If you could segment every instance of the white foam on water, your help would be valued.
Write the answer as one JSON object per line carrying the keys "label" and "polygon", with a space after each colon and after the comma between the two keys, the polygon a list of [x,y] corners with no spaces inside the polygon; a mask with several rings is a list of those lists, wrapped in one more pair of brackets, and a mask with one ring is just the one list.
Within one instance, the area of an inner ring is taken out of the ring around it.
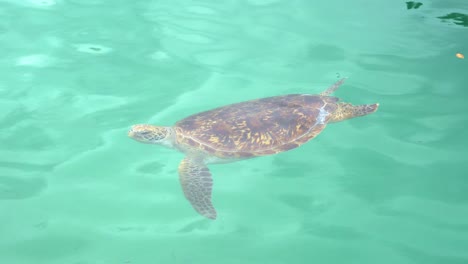
{"label": "white foam on water", "polygon": [[12,4],[26,7],[37,8],[49,8],[54,6],[59,3],[58,2],[57,0],[2,0],[4,1],[0,1],[1,2],[6,2]]}
{"label": "white foam on water", "polygon": [[248,0],[247,2],[252,5],[261,6],[274,4],[278,2],[282,2],[279,0]]}
{"label": "white foam on water", "polygon": [[150,58],[156,60],[160,61],[169,59],[170,57],[171,56],[167,53],[163,51],[157,51],[153,53],[150,56]]}
{"label": "white foam on water", "polygon": [[80,116],[83,116],[89,114],[95,113],[101,111],[112,109],[117,109],[121,106],[124,106],[128,101],[124,98],[116,96],[110,96],[91,94],[86,95],[75,95],[73,101],[72,105],[75,109],[80,110]]}
{"label": "white foam on water", "polygon": [[63,0],[2,0],[4,1],[0,1],[1,2],[6,2],[11,4],[20,6],[25,7],[41,9],[48,9],[53,8]]}
{"label": "white foam on water", "polygon": [[214,40],[206,35],[204,35],[198,32],[194,32],[194,31],[190,29],[190,30],[183,28],[174,26],[167,24],[169,25],[165,25],[161,30],[164,34],[172,37],[181,41],[182,41],[195,44],[210,44],[214,43]]}
{"label": "white foam on water", "polygon": [[52,47],[57,48],[63,47],[64,43],[64,40],[55,36],[49,36],[45,38],[46,43]]}
{"label": "white foam on water", "polygon": [[32,5],[40,7],[48,7],[53,6],[57,4],[57,1],[53,0],[28,0],[27,2],[31,4]]}
{"label": "white foam on water", "polygon": [[214,9],[202,6],[190,6],[186,7],[186,10],[190,12],[190,13],[206,15],[216,14],[217,13]]}
{"label": "white foam on water", "polygon": [[54,63],[55,59],[45,54],[32,54],[30,55],[22,56],[17,59],[16,61],[16,65],[19,66],[39,67],[40,68],[49,66]]}

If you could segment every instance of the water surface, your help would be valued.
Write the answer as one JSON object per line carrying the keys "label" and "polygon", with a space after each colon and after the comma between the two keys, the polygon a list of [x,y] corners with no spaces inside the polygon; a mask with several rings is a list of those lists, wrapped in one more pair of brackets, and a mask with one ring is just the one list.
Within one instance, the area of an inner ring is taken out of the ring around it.
{"label": "water surface", "polygon": [[[0,5],[0,237],[0,262],[9,264],[200,263],[425,263],[468,263],[468,246],[467,115],[467,60],[455,57],[458,52],[468,54],[468,4],[462,0],[413,2],[395,1],[291,1],[269,0],[217,1],[160,0],[154,1],[53,0],[1,0]],[[126,133],[131,124],[148,122],[167,126],[188,115],[222,105],[265,96],[293,93],[319,93],[338,79],[350,77],[335,95],[357,104],[380,102],[379,112],[369,116],[331,125],[317,138],[300,148],[279,155],[210,167],[214,176],[214,203],[220,216],[216,221],[206,220],[195,213],[183,196],[178,182],[177,167],[183,155],[172,150],[137,143],[127,138]]]}

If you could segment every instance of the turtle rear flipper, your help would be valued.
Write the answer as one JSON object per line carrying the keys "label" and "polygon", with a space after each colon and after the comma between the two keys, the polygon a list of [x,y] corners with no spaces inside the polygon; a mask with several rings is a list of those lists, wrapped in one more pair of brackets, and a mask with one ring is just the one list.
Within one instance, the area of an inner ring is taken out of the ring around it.
{"label": "turtle rear flipper", "polygon": [[337,122],[356,117],[363,116],[373,113],[378,109],[379,105],[378,103],[372,104],[358,105],[356,106],[349,103],[338,103],[338,107],[336,111],[334,112],[330,118],[329,122]]}
{"label": "turtle rear flipper", "polygon": [[334,84],[329,87],[324,91],[319,94],[322,96],[329,96],[337,90],[344,82],[347,78],[345,77],[334,83]]}

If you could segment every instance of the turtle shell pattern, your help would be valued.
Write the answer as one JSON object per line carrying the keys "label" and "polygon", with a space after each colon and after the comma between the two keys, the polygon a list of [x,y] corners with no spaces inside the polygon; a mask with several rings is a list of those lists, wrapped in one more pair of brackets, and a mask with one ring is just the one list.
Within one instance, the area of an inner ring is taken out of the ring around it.
{"label": "turtle shell pattern", "polygon": [[338,98],[330,96],[293,94],[281,96],[271,97],[238,103],[218,108],[190,116],[176,123],[174,127],[177,132],[177,142],[197,151],[201,151],[207,154],[221,158],[245,158],[273,154],[295,148],[313,138],[322,131],[330,117],[337,108]]}

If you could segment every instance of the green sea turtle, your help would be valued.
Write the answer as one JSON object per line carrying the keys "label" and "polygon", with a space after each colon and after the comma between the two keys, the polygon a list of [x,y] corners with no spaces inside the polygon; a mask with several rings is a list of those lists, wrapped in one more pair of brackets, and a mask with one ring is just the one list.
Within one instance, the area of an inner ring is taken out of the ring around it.
{"label": "green sea turtle", "polygon": [[330,96],[345,80],[341,79],[319,95],[299,94],[292,94],[265,98],[237,103],[193,115],[179,121],[173,126],[156,126],[145,124],[134,125],[128,133],[129,137],[143,143],[157,144],[176,149],[187,155],[181,162],[178,169],[180,182],[185,196],[198,213],[210,219],[215,219],[217,214],[211,202],[213,181],[207,164],[232,162],[255,157],[274,154],[296,148],[317,136],[324,129],[327,124],[373,113],[377,110],[379,104],[354,105],[342,102],[336,97]]}

